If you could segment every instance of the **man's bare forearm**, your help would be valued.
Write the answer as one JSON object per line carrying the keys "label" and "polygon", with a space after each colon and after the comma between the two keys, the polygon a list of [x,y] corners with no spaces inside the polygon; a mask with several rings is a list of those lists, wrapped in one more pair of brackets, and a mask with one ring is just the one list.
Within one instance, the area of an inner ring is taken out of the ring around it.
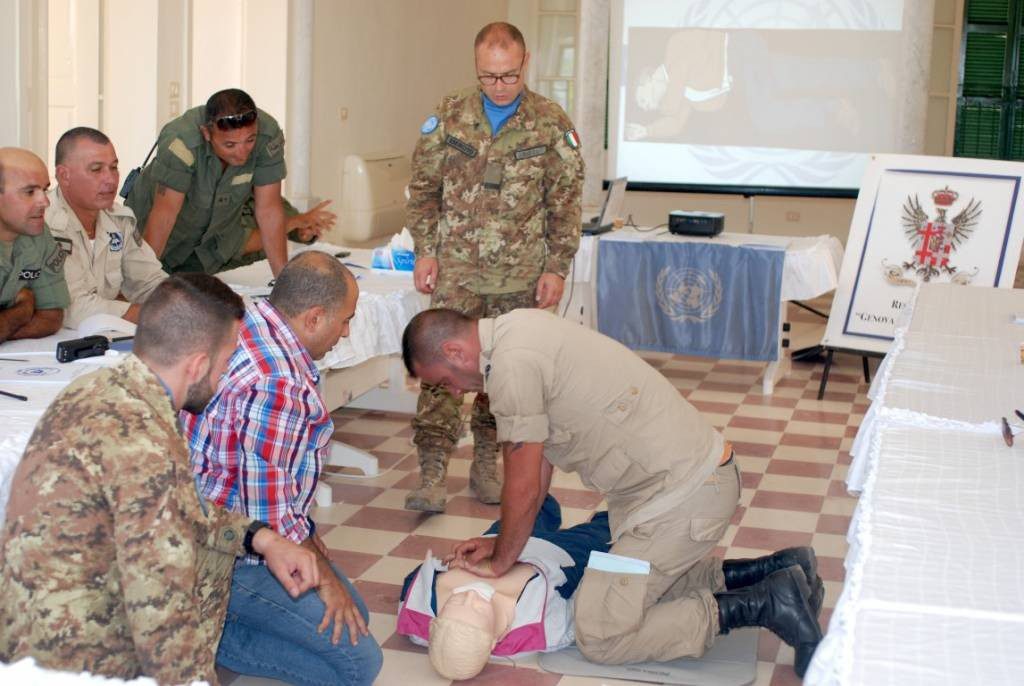
{"label": "man's bare forearm", "polygon": [[15,333],[32,319],[33,313],[33,308],[31,303],[23,302],[14,305],[6,309],[0,310],[0,342],[12,339]]}
{"label": "man's bare forearm", "polygon": [[46,337],[55,333],[60,329],[63,322],[64,314],[63,309],[49,309],[47,310],[37,310],[26,323],[10,335],[9,340]]}
{"label": "man's bare forearm", "polygon": [[542,443],[518,443],[504,447],[505,480],[502,492],[501,513],[501,530],[496,539],[491,564],[493,572],[497,575],[503,574],[515,564],[531,534],[544,495],[541,491],[544,480],[542,471],[543,453]]}

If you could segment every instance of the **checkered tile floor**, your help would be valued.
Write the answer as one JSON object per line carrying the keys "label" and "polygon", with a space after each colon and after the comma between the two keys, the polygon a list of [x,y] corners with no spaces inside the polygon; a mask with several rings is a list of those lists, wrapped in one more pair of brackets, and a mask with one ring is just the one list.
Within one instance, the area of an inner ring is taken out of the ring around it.
{"label": "checkered tile floor", "polygon": [[[827,593],[820,621],[825,628],[842,587],[846,549],[845,535],[856,500],[847,495],[844,485],[851,443],[868,405],[859,358],[837,355],[824,401],[815,400],[823,365],[798,362],[769,398],[761,395],[762,364],[645,353],[643,357],[659,370],[734,444],[742,471],[743,489],[740,505],[716,555],[730,558],[762,555],[785,546],[812,545],[816,551]],[[379,459],[381,475],[367,480],[334,473],[326,477],[333,489],[335,504],[312,513],[337,565],[355,582],[371,612],[371,630],[384,648],[384,666],[376,684],[408,686],[412,674],[416,684],[447,684],[432,671],[424,651],[394,633],[401,580],[430,550],[445,551],[457,541],[479,534],[498,514],[498,507],[481,505],[467,488],[472,446],[464,440],[450,462],[448,510],[442,515],[431,516],[403,510],[404,496],[417,482],[417,465],[408,416],[344,409],[335,412],[336,438],[374,453]],[[610,681],[564,676],[539,671],[535,658],[491,663],[471,684],[593,686]],[[792,668],[793,651],[764,629],[759,642],[756,685],[780,686],[799,682]],[[601,505],[601,497],[583,488],[576,476],[556,472],[551,490],[561,504],[567,527],[584,520]],[[814,315],[791,306],[790,319],[795,328],[821,323]],[[240,686],[277,683],[223,673],[225,683]]]}

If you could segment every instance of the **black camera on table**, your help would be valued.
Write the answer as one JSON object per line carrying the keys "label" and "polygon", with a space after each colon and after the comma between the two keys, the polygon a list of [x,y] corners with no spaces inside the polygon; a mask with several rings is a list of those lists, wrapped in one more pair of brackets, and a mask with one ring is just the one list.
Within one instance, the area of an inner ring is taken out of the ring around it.
{"label": "black camera on table", "polygon": [[56,355],[57,361],[64,363],[88,357],[104,355],[108,349],[110,344],[108,339],[104,336],[94,335],[60,342],[57,344]]}

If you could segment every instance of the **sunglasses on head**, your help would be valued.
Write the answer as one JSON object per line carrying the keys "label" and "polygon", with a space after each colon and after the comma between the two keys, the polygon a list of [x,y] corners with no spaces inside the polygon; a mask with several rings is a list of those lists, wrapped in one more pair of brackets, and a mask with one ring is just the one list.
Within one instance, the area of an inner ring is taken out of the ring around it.
{"label": "sunglasses on head", "polygon": [[257,113],[254,109],[242,113],[222,116],[215,119],[215,123],[218,129],[224,131],[246,127],[256,121],[257,117]]}

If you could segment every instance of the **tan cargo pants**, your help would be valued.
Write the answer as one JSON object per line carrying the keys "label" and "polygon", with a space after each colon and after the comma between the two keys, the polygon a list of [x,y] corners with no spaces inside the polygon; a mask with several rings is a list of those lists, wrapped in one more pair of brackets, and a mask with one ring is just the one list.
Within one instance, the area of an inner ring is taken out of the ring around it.
{"label": "tan cargo pants", "polygon": [[586,569],[575,598],[575,628],[578,648],[589,661],[602,664],[673,660],[682,657],[699,657],[710,647],[719,631],[718,608],[713,594],[725,589],[721,559],[708,557],[724,534],[739,501],[740,485],[738,464],[735,458],[719,466],[696,493],[680,506],[621,535],[608,552],[651,562],[650,575],[622,574]]}

